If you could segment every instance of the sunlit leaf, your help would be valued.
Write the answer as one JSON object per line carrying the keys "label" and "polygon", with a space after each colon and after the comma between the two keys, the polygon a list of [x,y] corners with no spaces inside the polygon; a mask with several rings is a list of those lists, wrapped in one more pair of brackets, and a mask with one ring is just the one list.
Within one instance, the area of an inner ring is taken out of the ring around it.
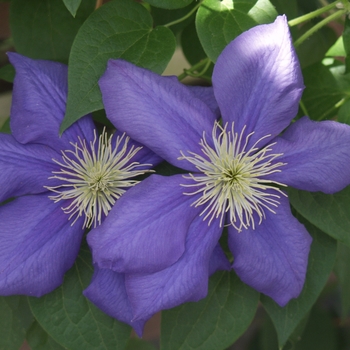
{"label": "sunlit leaf", "polygon": [[169,28],[162,27],[152,28],[152,18],[148,11],[140,4],[127,0],[115,0],[104,5],[93,13],[81,28],[73,44],[69,62],[69,91],[65,118],[62,124],[62,131],[64,130],[81,117],[86,114],[103,108],[101,94],[97,83],[105,70],[108,59],[122,58],[135,64],[152,70],[158,73],[162,73],[174,53],[176,44],[175,38]]}

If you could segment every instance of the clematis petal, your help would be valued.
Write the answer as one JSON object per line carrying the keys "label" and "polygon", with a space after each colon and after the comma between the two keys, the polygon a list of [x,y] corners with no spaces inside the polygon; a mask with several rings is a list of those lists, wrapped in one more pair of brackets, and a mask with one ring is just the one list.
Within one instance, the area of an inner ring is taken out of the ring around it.
{"label": "clematis petal", "polygon": [[0,177],[0,202],[13,197],[29,194],[41,193],[47,191],[44,187],[49,181],[56,182],[48,179],[52,175],[51,171],[56,169],[56,165],[52,162],[52,158],[57,158],[58,154],[47,146],[35,144],[25,146],[19,143],[10,135],[4,134],[0,134],[0,166],[1,170]]}
{"label": "clematis petal", "polygon": [[[249,147],[262,137],[268,135],[272,137],[264,139],[265,144],[287,127],[298,111],[298,105],[304,86],[298,59],[294,50],[285,16],[280,16],[271,24],[257,26],[243,33],[229,44],[223,51],[219,57],[214,68],[213,77],[214,92],[220,108],[224,124],[234,122],[236,130],[239,134],[246,124],[246,133],[255,132],[250,141]],[[264,146],[260,142],[259,147]]]}
{"label": "clematis petal", "polygon": [[[138,142],[130,138],[129,137],[127,150],[139,148],[139,150],[127,165],[134,162],[137,162],[141,164],[149,164],[151,165],[143,168],[148,169],[157,165],[163,161],[163,159],[157,155],[152,151]],[[117,137],[122,138],[128,137],[125,133],[118,130],[116,130],[113,135],[113,142],[116,142]],[[118,148],[118,152],[121,151],[124,145],[123,141]],[[140,169],[142,168],[137,168]]]}
{"label": "clematis petal", "polygon": [[177,160],[181,155],[180,151],[185,152],[189,150],[193,151],[200,150],[199,143],[204,131],[210,136],[216,116],[206,104],[189,92],[188,88],[171,77],[162,77],[150,71],[140,68],[122,60],[109,60],[107,70],[100,80],[99,84],[102,92],[102,96],[107,115],[110,120],[118,129],[126,132],[130,137],[144,145],[175,166],[192,171],[197,170],[190,162]]}
{"label": "clematis petal", "polygon": [[164,270],[151,274],[126,275],[125,279],[126,289],[134,314],[135,320],[149,318],[158,311],[174,307],[180,304],[191,301],[197,301],[207,296],[208,286],[210,260],[222,231],[219,225],[219,220],[213,221],[209,227],[202,217],[197,217],[192,223],[189,229],[186,241],[186,249],[184,253],[178,261]]}
{"label": "clematis petal", "polygon": [[220,270],[230,270],[231,268],[230,264],[224,252],[219,243],[218,243],[214,250],[210,259],[209,266],[209,275],[211,275],[217,271]]}
{"label": "clematis petal", "polygon": [[187,231],[193,220],[200,213],[200,209],[189,206],[195,200],[194,196],[183,196],[184,189],[180,184],[186,184],[188,180],[179,175],[167,177],[152,175],[126,192],[116,203],[102,225],[92,230],[88,235],[87,239],[93,253],[93,260],[101,268],[108,268],[121,273],[151,273],[164,269],[178,260],[185,250],[185,243]]}
{"label": "clematis petal", "polygon": [[125,288],[125,279],[124,275],[113,271],[109,269],[100,269],[96,264],[94,267],[94,273],[90,285],[85,289],[83,293],[91,302],[108,315],[118,320],[128,324],[134,328],[139,337],[142,336],[144,325],[147,320],[143,320],[133,321],[133,316],[131,306]]}
{"label": "clematis petal", "polygon": [[18,142],[26,144],[29,143],[38,143],[50,146],[56,150],[64,150],[69,148],[69,142],[78,142],[78,136],[92,141],[94,125],[91,117],[84,117],[63,133],[62,137],[59,137],[59,128],[65,113],[67,93],[67,68],[65,65],[55,62],[39,60],[33,60],[15,53],[9,53],[9,58],[16,70],[16,74],[14,82],[13,96],[10,123],[13,135]]}
{"label": "clematis petal", "polygon": [[231,226],[229,226],[229,245],[234,257],[233,267],[237,274],[243,282],[274,299],[281,306],[286,305],[290,299],[298,297],[303,287],[307,268],[308,256],[312,239],[305,228],[291,213],[288,199],[282,196],[278,207],[275,214],[265,209],[266,217],[261,224],[256,226],[255,230],[251,229],[243,230],[239,233]]}
{"label": "clematis petal", "polygon": [[62,203],[56,204],[48,198],[48,193],[38,195],[21,197],[0,207],[0,295],[22,294],[39,297],[46,293],[50,292],[62,283],[64,274],[73,264],[77,256],[84,231],[82,229],[83,219],[79,219],[73,226],[61,209]]}
{"label": "clematis petal", "polygon": [[275,139],[277,143],[273,147],[273,153],[282,154],[277,160],[287,164],[280,168],[282,172],[271,174],[269,178],[299,189],[310,191],[321,191],[327,193],[334,193],[340,191],[350,183],[350,126],[332,121],[314,122],[307,117],[303,117],[290,126],[282,136]]}
{"label": "clematis petal", "polygon": [[215,98],[214,93],[213,87],[209,86],[211,87],[195,86],[188,85],[186,86],[194,96],[198,98],[207,104],[207,105],[218,118],[220,117],[221,113],[217,102]]}

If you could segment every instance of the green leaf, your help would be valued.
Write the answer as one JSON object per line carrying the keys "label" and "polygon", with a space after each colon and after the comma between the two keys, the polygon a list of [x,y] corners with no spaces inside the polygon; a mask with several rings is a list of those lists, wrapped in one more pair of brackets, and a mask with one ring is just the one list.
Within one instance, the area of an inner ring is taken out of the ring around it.
{"label": "green leaf", "polygon": [[[327,27],[323,27],[311,36],[308,40],[304,41],[301,45],[297,47],[296,51],[302,68],[309,66],[318,62],[322,61],[328,50],[336,41],[337,37],[335,33],[331,28]],[[305,32],[312,27],[312,24],[308,25],[304,25],[301,32],[300,30],[300,35]]]}
{"label": "green leaf", "polygon": [[84,297],[82,293],[91,280],[92,270],[91,254],[86,246],[82,248],[74,266],[67,273],[63,285],[52,292],[40,298],[28,298],[32,312],[42,328],[58,343],[62,346],[72,350],[87,350],[112,349],[116,350],[125,348],[127,342],[130,334],[130,327],[108,316],[98,309]]}
{"label": "green leaf", "polygon": [[25,339],[25,336],[28,329],[33,321],[33,317],[28,305],[26,296],[9,296],[7,297],[0,297],[0,349],[6,350],[9,349],[19,349]]}
{"label": "green leaf", "polygon": [[1,126],[0,131],[3,133],[11,134],[12,130],[11,132],[10,123],[10,118],[7,118],[3,124]]}
{"label": "green leaf", "polygon": [[338,278],[341,294],[342,314],[343,320],[349,315],[350,309],[350,248],[338,242],[338,246],[337,257],[335,267],[335,272]]}
{"label": "green leaf", "polygon": [[27,338],[26,336],[27,341],[30,346],[31,350],[61,350],[68,349],[63,347],[52,339],[43,329],[39,324],[38,322],[34,322],[31,327],[27,333]]}
{"label": "green leaf", "polygon": [[318,63],[303,69],[304,83],[306,87],[303,94],[302,100],[306,108],[309,117],[314,120],[322,120],[327,118],[331,118],[336,115],[339,106],[342,100],[350,97],[350,86],[349,75],[344,75],[344,67],[327,67],[320,63]]}
{"label": "green leaf", "polygon": [[276,7],[277,12],[280,14],[284,14],[288,17],[288,21],[298,16],[298,5],[296,0],[270,0],[272,4]]}
{"label": "green leaf", "polygon": [[277,13],[275,9],[268,0],[248,0],[244,1],[234,0],[224,0],[220,1],[214,0],[204,0],[197,13],[196,20],[196,26],[199,38],[204,49],[208,57],[214,62],[225,47],[230,42],[241,33],[259,24],[268,23],[273,22],[277,15]]}
{"label": "green leaf", "polygon": [[[172,10],[164,9],[155,7],[151,7],[151,12],[154,22],[154,26],[164,25],[168,25],[168,24],[178,20],[189,14],[197,4],[196,2],[191,2],[189,5],[183,8]],[[181,32],[184,28],[195,20],[195,10],[194,13],[185,19],[173,25],[169,26],[169,28],[175,35]]]}
{"label": "green leaf", "polygon": [[312,349],[323,350],[335,350],[339,349],[337,336],[333,321],[330,314],[324,311],[319,308],[315,307],[311,312],[308,322],[302,335],[297,347],[298,350],[308,350]]}
{"label": "green leaf", "polygon": [[176,44],[175,38],[170,29],[163,27],[152,28],[152,18],[148,11],[140,4],[127,0],[115,0],[104,5],[93,13],[80,29],[73,44],[69,62],[68,84],[69,89],[66,114],[60,130],[63,131],[82,116],[86,114],[103,108],[100,91],[97,82],[105,70],[108,59],[122,58],[142,67],[150,69],[161,74],[170,60],[175,50]]}
{"label": "green leaf", "polygon": [[344,123],[350,125],[350,100],[348,100],[343,104],[342,104],[338,111],[338,122]]}
{"label": "green leaf", "polygon": [[343,41],[343,37],[341,35],[337,40],[329,49],[326,53],[326,56],[334,57],[335,56],[341,57],[342,56],[346,56],[346,54]]}
{"label": "green leaf", "polygon": [[147,0],[147,4],[148,3],[153,6],[160,8],[167,9],[173,9],[182,8],[188,5],[194,1],[192,0]]}
{"label": "green leaf", "polygon": [[66,7],[69,11],[74,18],[76,15],[76,13],[80,5],[82,0],[63,0],[64,3]]}
{"label": "green leaf", "polygon": [[350,185],[343,190],[334,194],[314,193],[288,188],[288,195],[291,203],[296,210],[304,217],[314,225],[332,237],[349,246],[350,246]]}
{"label": "green leaf", "polygon": [[10,64],[7,64],[0,68],[0,79],[4,80],[11,83],[13,82],[15,75],[15,71],[14,67]]}
{"label": "green leaf", "polygon": [[131,338],[128,342],[127,347],[124,349],[127,350],[156,350],[156,349],[152,344],[141,339],[135,338]]}
{"label": "green leaf", "polygon": [[350,67],[350,20],[347,15],[345,18],[345,19],[343,35],[342,34],[343,39],[343,43],[346,54],[345,64],[346,68],[346,73],[349,73]]}
{"label": "green leaf", "polygon": [[188,303],[162,313],[161,338],[161,349],[167,350],[200,349],[217,350],[224,349],[235,341],[247,328],[250,324],[255,314],[258,303],[259,295],[256,291],[241,282],[237,276],[232,272],[218,272],[210,278],[208,296],[204,299],[195,303]]}
{"label": "green leaf", "polygon": [[61,0],[12,0],[10,10],[10,21],[11,29],[16,50],[19,53],[32,58],[44,59],[67,62],[72,44],[75,36],[79,28],[93,10],[94,10],[95,0],[84,0],[75,18],[69,13]]}
{"label": "green leaf", "polygon": [[336,255],[336,241],[306,221],[299,218],[301,222],[305,225],[310,234],[312,235],[313,239],[309,256],[308,269],[303,290],[298,298],[292,300],[283,308],[277,305],[273,300],[266,296],[262,295],[261,300],[266,310],[271,318],[277,332],[278,338],[278,342],[280,347],[284,346],[298,325],[305,317],[316,301],[326,283],[333,267]]}
{"label": "green leaf", "polygon": [[207,58],[206,54],[203,49],[198,37],[194,23],[190,23],[182,32],[181,35],[181,44],[183,52],[186,58],[191,65],[195,64],[201,60]]}

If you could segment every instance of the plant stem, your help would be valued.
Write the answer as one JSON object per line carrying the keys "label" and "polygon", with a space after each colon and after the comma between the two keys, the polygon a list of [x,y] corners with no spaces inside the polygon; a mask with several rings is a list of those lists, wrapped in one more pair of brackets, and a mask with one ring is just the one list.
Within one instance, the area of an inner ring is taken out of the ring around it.
{"label": "plant stem", "polygon": [[103,4],[103,0],[98,0],[96,1],[95,10],[102,6]]}
{"label": "plant stem", "polygon": [[169,27],[173,25],[177,24],[185,20],[191,16],[199,7],[203,1],[204,0],[200,1],[199,2],[191,11],[190,11],[184,16],[179,19],[175,20],[164,25],[164,27]]}
{"label": "plant stem", "polygon": [[[184,72],[180,75],[178,76],[178,80],[180,81],[186,77],[189,76],[197,77],[201,77],[207,70],[211,62],[209,58],[207,58],[200,61],[194,65],[189,69],[184,69]],[[193,73],[195,72],[200,70],[200,69],[202,70],[198,73]]]}
{"label": "plant stem", "polygon": [[336,6],[339,2],[339,0],[338,0],[334,2],[317,10],[311,12],[307,14],[291,20],[289,21],[288,22],[289,26],[291,27],[299,24],[309,20],[318,16],[336,7]]}
{"label": "plant stem", "polygon": [[340,17],[346,13],[348,11],[346,10],[342,10],[338,11],[325,18],[321,21],[311,28],[301,36],[294,42],[294,46],[297,47],[313,34],[318,30],[330,22]]}
{"label": "plant stem", "polygon": [[299,104],[301,109],[303,112],[305,116],[309,116],[309,115],[305,106],[302,100],[300,100]]}

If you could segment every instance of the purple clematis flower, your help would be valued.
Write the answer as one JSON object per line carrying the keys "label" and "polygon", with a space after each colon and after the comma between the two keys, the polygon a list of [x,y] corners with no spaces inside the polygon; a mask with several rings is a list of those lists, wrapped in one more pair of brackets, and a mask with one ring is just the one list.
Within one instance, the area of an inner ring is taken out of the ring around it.
{"label": "purple clematis flower", "polygon": [[337,192],[350,183],[350,127],[332,121],[316,122],[304,117],[291,124],[298,111],[298,105],[304,87],[299,63],[292,44],[286,18],[282,15],[272,24],[257,26],[239,36],[226,47],[217,60],[212,77],[214,93],[223,123],[218,122],[214,105],[210,108],[203,101],[190,95],[185,87],[174,79],[165,78],[121,60],[110,60],[100,84],[107,115],[117,127],[173,165],[190,172],[167,177],[152,175],[137,186],[129,190],[116,204],[103,224],[88,234],[88,240],[96,268],[93,280],[84,294],[105,312],[132,325],[140,334],[145,321],[157,311],[206,297],[208,275],[218,268],[226,268],[226,262],[217,244],[224,226],[228,226],[229,246],[234,258],[232,266],[242,281],[272,298],[281,306],[299,295],[304,283],[310,246],[312,240],[305,228],[291,213],[288,198],[282,188],[289,186],[308,191]]}
{"label": "purple clematis flower", "polygon": [[[16,69],[11,116],[12,135],[0,134],[0,163],[1,171],[0,182],[1,186],[0,197],[1,202],[16,198],[0,207],[0,295],[22,294],[36,296],[40,296],[51,291],[62,283],[64,274],[73,264],[78,253],[85,228],[96,227],[102,222],[118,198],[128,189],[139,183],[132,178],[148,171],[151,166],[159,163],[162,159],[150,150],[118,131],[110,138],[104,131],[98,137],[91,116],[85,116],[59,136],[59,127],[64,117],[67,93],[67,69],[65,65],[54,62],[30,59],[11,52],[8,57]],[[216,105],[212,89],[198,88],[187,91],[192,95],[208,102],[214,111]]]}
{"label": "purple clematis flower", "polygon": [[87,116],[81,119],[59,137],[59,127],[64,117],[67,92],[67,67],[58,63],[46,61],[36,61],[11,52],[10,61],[16,67],[11,115],[12,135],[0,134],[0,160],[1,174],[0,179],[1,189],[0,194],[1,202],[14,199],[0,206],[0,295],[22,294],[36,296],[40,296],[51,291],[62,283],[64,274],[73,264],[77,255],[85,228],[98,226],[108,213],[116,200],[130,187],[134,186],[138,181],[130,179],[147,171],[151,165],[159,162],[161,158],[148,149],[120,133],[108,138],[104,131],[98,138],[91,116]]}

